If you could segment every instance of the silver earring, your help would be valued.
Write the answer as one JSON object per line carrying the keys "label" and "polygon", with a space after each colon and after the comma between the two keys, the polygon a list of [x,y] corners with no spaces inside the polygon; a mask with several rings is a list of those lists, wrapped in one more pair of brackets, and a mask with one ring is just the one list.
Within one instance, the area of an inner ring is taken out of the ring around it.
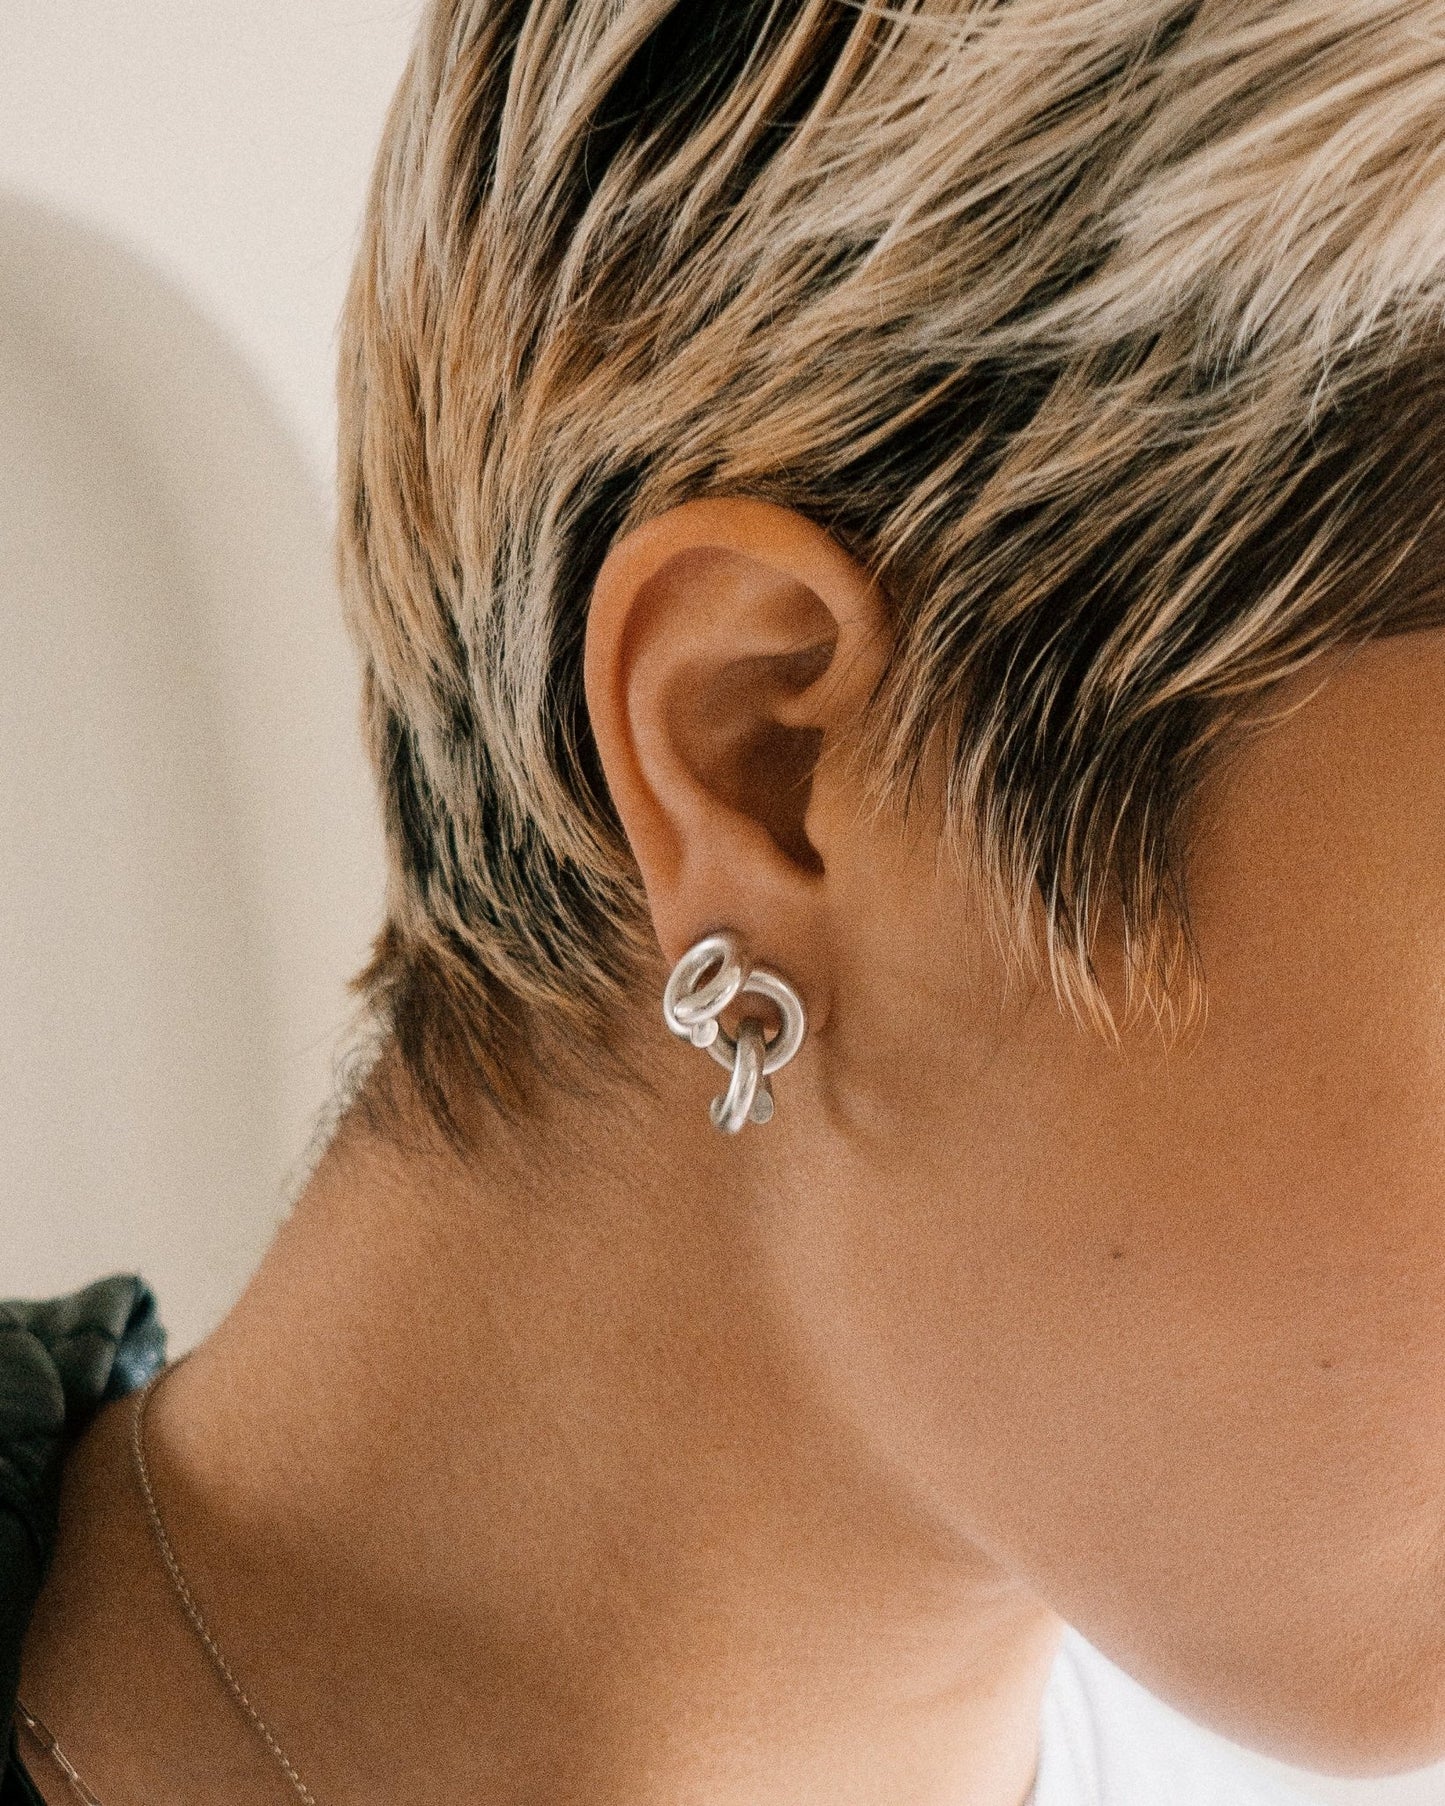
{"label": "silver earring", "polygon": [[[770,1120],[775,1109],[768,1077],[795,1057],[807,1029],[804,1007],[796,990],[777,973],[751,965],[736,936],[724,931],[704,937],[682,956],[669,977],[663,999],[663,1019],[674,1034],[705,1050],[731,1074],[725,1093],[711,1103],[710,1116],[716,1128],[735,1135],[749,1120],[760,1125]],[[756,994],[774,1002],[783,1024],[771,1041],[765,1039],[762,1022],[754,1016],[744,1017],[735,1040],[722,1029],[719,1017],[736,998]]]}

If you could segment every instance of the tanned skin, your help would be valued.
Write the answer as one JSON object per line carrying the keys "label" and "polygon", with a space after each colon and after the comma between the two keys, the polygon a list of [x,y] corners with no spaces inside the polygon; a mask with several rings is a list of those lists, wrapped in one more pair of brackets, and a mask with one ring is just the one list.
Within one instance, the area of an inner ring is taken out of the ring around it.
{"label": "tanned skin", "polygon": [[[587,699],[604,770],[644,882],[659,952],[616,1025],[617,1069],[540,1085],[522,1121],[475,1109],[466,1159],[437,1144],[390,1057],[377,1072],[393,1115],[351,1113],[234,1313],[162,1386],[150,1419],[153,1471],[176,1547],[224,1649],[322,1805],[470,1800],[516,1806],[1020,1806],[1034,1774],[1040,1701],[1063,1618],[1174,1703],[1241,1739],[1319,1766],[1373,1770],[1426,1762],[1445,1748],[1445,634],[1402,635],[1310,674],[1216,774],[1194,821],[1190,887],[1208,1017],[1171,1048],[1150,1020],[1110,1041],[1074,1021],[996,945],[968,858],[945,855],[939,779],[911,813],[870,809],[849,738],[888,652],[888,607],[862,570],[807,520],[758,503],[684,505],[615,546],[598,580],[588,632]],[[295,1796],[199,1651],[154,1553],[128,1465],[128,1405],[105,1411],[69,1466],[60,1548],[25,1654],[24,1691],[107,1806],[240,1806]],[[719,1069],[665,1034],[657,1003],[669,963],[716,926],[731,927],[805,996],[811,1034],[778,1083],[775,1121],[724,1139],[706,1117]],[[31,1750],[37,1779],[57,1806],[66,1788]]]}

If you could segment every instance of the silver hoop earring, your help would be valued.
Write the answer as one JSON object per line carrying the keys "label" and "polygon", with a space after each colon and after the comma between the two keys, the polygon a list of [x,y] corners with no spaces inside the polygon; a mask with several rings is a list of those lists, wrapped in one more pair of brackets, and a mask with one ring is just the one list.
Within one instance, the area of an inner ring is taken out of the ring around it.
{"label": "silver hoop earring", "polygon": [[[716,1128],[736,1135],[748,1121],[765,1124],[775,1112],[769,1078],[795,1056],[806,1034],[806,1016],[800,995],[785,979],[768,969],[752,966],[736,936],[725,931],[706,936],[687,951],[673,969],[663,995],[663,1017],[672,1033],[705,1050],[731,1074],[726,1091],[711,1103],[710,1116]],[[767,997],[779,1011],[782,1027],[770,1041],[765,1038],[762,1022],[755,1016],[744,1017],[735,1040],[722,1029],[719,1017],[736,999],[746,994]]]}

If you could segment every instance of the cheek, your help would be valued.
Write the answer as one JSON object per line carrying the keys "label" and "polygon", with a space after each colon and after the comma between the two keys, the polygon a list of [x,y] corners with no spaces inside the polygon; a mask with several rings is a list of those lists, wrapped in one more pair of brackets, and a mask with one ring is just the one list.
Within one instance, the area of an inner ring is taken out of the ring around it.
{"label": "cheek", "polygon": [[836,1044],[853,1176],[851,1203],[810,1201],[799,1214],[810,1263],[801,1281],[839,1400],[924,1501],[1161,1694],[1245,1741],[1318,1765],[1368,1770],[1425,1761],[1445,1752],[1445,760],[1445,635],[1372,647],[1327,692],[1241,756],[1202,817],[1190,885],[1210,1009],[1204,1027],[1169,1054],[1144,1030],[1114,1049],[1065,1022],[1050,998],[1005,1007],[956,884],[896,859],[859,902]]}
{"label": "cheek", "polygon": [[1308,972],[1268,978],[1243,966],[1218,978],[1209,1025],[1192,1049],[1165,1059],[1151,1042],[1110,1052],[1039,1004],[984,1049],[965,1047],[944,1017],[916,1024],[913,1074],[892,1100],[896,1139],[879,1132],[854,1208],[813,1225],[810,1281],[846,1405],[933,1508],[1161,1694],[1243,1740],[1319,1764],[1361,1768],[1432,1759],[1445,1748],[1445,1055],[1435,1006],[1420,986],[1315,986]]}
{"label": "cheek", "polygon": [[[985,1187],[939,1160],[904,1184],[880,1185],[847,1224],[817,1227],[809,1282],[830,1342],[829,1362],[847,1408],[933,1510],[1164,1696],[1243,1740],[1320,1764],[1366,1767],[1432,1759],[1445,1749],[1442,1535],[1445,1531],[1445,1246],[1437,1180],[1426,1197],[1408,1174],[1303,1162],[1287,1173],[1271,1149],[1223,1142],[1172,1119],[1150,1159],[1103,1160],[1057,1131],[995,1156]],[[1140,1114],[1100,1108],[1098,1126],[1142,1157]]]}

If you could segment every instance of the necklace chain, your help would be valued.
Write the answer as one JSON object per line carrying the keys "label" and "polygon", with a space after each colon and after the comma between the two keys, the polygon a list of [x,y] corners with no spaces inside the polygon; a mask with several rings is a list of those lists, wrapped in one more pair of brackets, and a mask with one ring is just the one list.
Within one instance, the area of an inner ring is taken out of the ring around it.
{"label": "necklace chain", "polygon": [[[138,1391],[131,1417],[131,1449],[135,1474],[142,1497],[151,1535],[185,1615],[222,1682],[253,1727],[303,1806],[316,1806],[315,1798],[243,1687],[209,1627],[176,1556],[158,1506],[145,1450],[144,1427],[150,1400],[166,1369],[160,1370]],[[17,1700],[17,1713],[29,1735],[62,1775],[81,1806],[101,1806],[53,1734],[22,1702]]]}
{"label": "necklace chain", "polygon": [[16,1712],[24,1728],[43,1754],[60,1772],[80,1806],[101,1806],[101,1802],[88,1787],[52,1733],[26,1706],[23,1700],[16,1700]]}
{"label": "necklace chain", "polygon": [[175,1553],[158,1506],[145,1449],[145,1420],[152,1395],[168,1368],[160,1370],[138,1392],[131,1419],[131,1447],[135,1474],[143,1500],[151,1534],[180,1606],[216,1672],[282,1772],[293,1793],[306,1806],[317,1806],[316,1800],[237,1677],[201,1611]]}

